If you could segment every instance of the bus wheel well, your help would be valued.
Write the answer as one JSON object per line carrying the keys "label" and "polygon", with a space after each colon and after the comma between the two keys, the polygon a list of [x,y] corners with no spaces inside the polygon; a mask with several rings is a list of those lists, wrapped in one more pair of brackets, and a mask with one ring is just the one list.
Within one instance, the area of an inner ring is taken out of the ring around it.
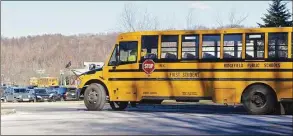
{"label": "bus wheel well", "polygon": [[93,80],[89,80],[87,83],[86,81],[85,88],[84,86],[81,91],[80,94],[83,95],[87,87],[86,86],[87,86],[93,83],[97,83],[102,85],[105,89],[106,91],[106,95],[109,96],[109,92],[108,89],[104,83],[99,80],[95,79],[91,79]]}
{"label": "bus wheel well", "polygon": [[258,82],[260,83],[254,83],[247,86],[244,90],[241,95],[241,104],[243,101],[242,97],[243,99],[243,94],[247,92],[246,91],[250,90],[248,88],[252,87],[250,86],[258,85],[262,85],[268,88],[273,94],[276,100],[277,100],[277,96],[275,90],[270,86],[264,83]]}

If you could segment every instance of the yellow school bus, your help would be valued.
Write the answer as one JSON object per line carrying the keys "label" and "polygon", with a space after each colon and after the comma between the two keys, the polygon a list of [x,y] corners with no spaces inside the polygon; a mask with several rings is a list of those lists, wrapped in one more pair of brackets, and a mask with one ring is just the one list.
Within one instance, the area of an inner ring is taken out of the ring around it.
{"label": "yellow school bus", "polygon": [[35,77],[31,77],[29,82],[31,83],[28,83],[32,86],[37,86],[38,84],[38,78]]}
{"label": "yellow school bus", "polygon": [[216,103],[227,104],[243,104],[247,111],[252,114],[268,114],[272,113],[278,109],[280,103],[286,103],[292,106],[292,88],[293,84],[292,71],[293,50],[292,43],[292,27],[279,27],[277,28],[242,28],[207,30],[184,30],[131,32],[120,34],[111,54],[102,68],[89,71],[80,76],[79,88],[84,96],[84,102],[86,107],[90,110],[102,110],[107,98],[109,98],[109,103],[114,110],[122,110],[126,108],[129,103],[139,103],[145,101],[154,101],[159,103],[165,100],[188,101],[211,100]]}
{"label": "yellow school bus", "polygon": [[59,82],[57,77],[40,77],[38,80],[38,87],[43,87],[58,86],[59,84]]}

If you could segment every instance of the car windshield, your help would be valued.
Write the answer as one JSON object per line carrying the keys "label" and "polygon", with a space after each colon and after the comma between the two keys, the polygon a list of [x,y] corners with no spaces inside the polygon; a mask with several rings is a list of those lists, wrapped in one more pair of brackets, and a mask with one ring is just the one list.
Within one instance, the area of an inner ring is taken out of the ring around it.
{"label": "car windshield", "polygon": [[29,92],[25,89],[14,89],[14,92],[17,93],[26,93]]}
{"label": "car windshield", "polygon": [[45,89],[35,89],[35,93],[47,93]]}
{"label": "car windshield", "polygon": [[70,88],[69,87],[68,92],[75,92],[77,90],[74,88]]}

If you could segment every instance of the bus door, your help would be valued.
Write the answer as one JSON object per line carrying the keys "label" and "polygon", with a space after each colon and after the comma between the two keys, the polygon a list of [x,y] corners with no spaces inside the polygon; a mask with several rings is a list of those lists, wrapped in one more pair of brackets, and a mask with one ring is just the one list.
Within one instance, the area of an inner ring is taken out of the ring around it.
{"label": "bus door", "polygon": [[[114,94],[110,95],[114,97],[110,98],[113,101],[135,101],[136,99],[137,86],[135,78],[137,77],[137,72],[139,69],[138,58],[139,48],[140,41],[138,36],[123,36],[119,41],[119,45],[114,48],[116,49],[114,49],[107,68],[108,72],[108,81],[110,85],[110,90],[111,88],[113,93]],[[116,59],[118,59],[118,61],[119,65],[115,66]],[[118,57],[114,56],[118,55]]]}
{"label": "bus door", "polygon": [[246,34],[246,55],[245,53],[246,57],[244,57],[248,60],[263,60],[264,58],[264,34],[256,33],[258,34]]}

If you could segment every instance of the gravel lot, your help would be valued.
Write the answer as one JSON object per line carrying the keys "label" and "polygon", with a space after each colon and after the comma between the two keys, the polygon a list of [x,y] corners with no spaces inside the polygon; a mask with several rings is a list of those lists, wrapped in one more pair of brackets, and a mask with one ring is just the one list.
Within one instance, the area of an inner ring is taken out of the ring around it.
{"label": "gravel lot", "polygon": [[17,113],[6,115],[1,115],[1,135],[59,135],[99,135],[114,134],[118,135],[153,134],[176,134],[181,135],[218,134],[222,135],[233,134],[249,134],[253,135],[257,134],[286,135],[292,135],[292,115],[264,115],[260,116],[252,115],[248,115],[242,107],[228,107],[217,105],[186,104],[174,105],[140,105],[136,108],[129,107],[124,111],[112,111],[108,104],[103,111],[87,111],[82,101],[80,102],[62,102],[24,103],[1,103],[1,109],[15,109]]}

